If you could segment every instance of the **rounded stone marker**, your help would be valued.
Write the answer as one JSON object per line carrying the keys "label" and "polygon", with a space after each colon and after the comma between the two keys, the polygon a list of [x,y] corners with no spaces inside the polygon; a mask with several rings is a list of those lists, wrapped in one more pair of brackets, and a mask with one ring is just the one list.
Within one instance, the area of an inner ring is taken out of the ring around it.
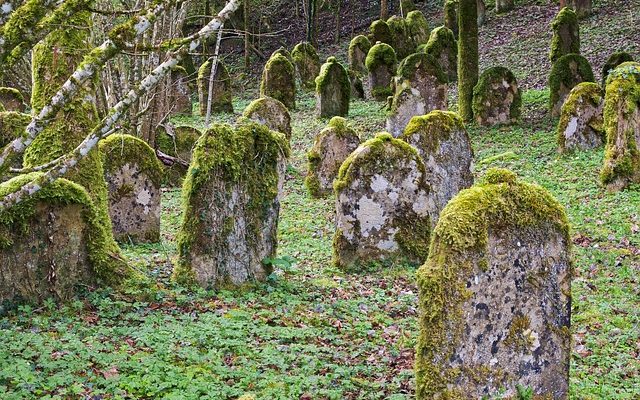
{"label": "rounded stone marker", "polygon": [[286,136],[287,140],[291,139],[292,130],[291,125],[291,116],[286,106],[280,101],[270,97],[266,96],[255,100],[250,103],[243,112],[243,116],[266,126],[270,129],[283,134]]}
{"label": "rounded stone marker", "polygon": [[372,98],[379,101],[386,101],[387,97],[393,95],[391,87],[391,82],[396,72],[397,62],[395,51],[390,45],[383,43],[377,43],[370,49],[366,59],[366,65],[368,72],[368,78],[369,92]]}
{"label": "rounded stone marker", "polygon": [[295,81],[294,68],[287,58],[280,54],[276,54],[267,61],[264,67],[262,77],[260,88],[260,95],[263,97],[271,97],[281,102],[290,110],[295,109],[295,94],[296,90]]}
{"label": "rounded stone marker", "polygon": [[351,86],[348,74],[345,68],[339,63],[335,57],[329,57],[326,63],[322,65],[319,75],[316,78],[316,102],[317,114],[322,118],[337,116],[347,117],[349,110],[349,105],[351,90]]}
{"label": "rounded stone marker", "polygon": [[425,46],[422,46],[421,49],[428,54],[432,55],[438,62],[450,82],[455,82],[457,79],[457,44],[453,32],[448,28],[444,26],[441,26],[434,29],[431,33],[428,41]]}
{"label": "rounded stone marker", "polygon": [[491,67],[482,73],[473,91],[473,104],[472,102],[473,114],[477,123],[484,126],[491,126],[499,124],[512,124],[516,122],[520,115],[521,111],[521,94],[514,74],[508,69],[504,67]]}
{"label": "rounded stone marker", "polygon": [[358,35],[351,40],[348,50],[349,70],[357,72],[361,74],[366,73],[365,59],[371,47],[371,43],[367,37],[363,35]]}
{"label": "rounded stone marker", "polygon": [[572,265],[570,255],[569,225],[563,207],[542,187],[518,181],[511,171],[493,169],[488,171],[483,182],[460,192],[443,210],[433,233],[429,257],[417,273],[419,297],[419,334],[416,352],[416,400],[444,398],[473,399],[516,396],[518,386],[532,389],[534,397],[560,399],[567,399],[571,342],[570,322]]}
{"label": "rounded stone marker", "polygon": [[572,89],[562,107],[560,119],[557,129],[559,152],[563,153],[575,150],[584,150],[598,147],[602,145],[605,139],[603,128],[603,112],[604,98],[602,89],[596,83],[590,82],[582,82]]}
{"label": "rounded stone marker", "polygon": [[295,69],[301,81],[303,88],[313,90],[315,87],[315,80],[319,73],[321,65],[320,60],[315,48],[309,42],[301,42],[295,46],[291,53]]}
{"label": "rounded stone marker", "polygon": [[559,58],[552,66],[549,78],[550,97],[549,108],[552,117],[559,117],[561,108],[567,96],[573,87],[582,82],[594,82],[594,76],[589,62],[583,57],[577,54],[569,54]]}
{"label": "rounded stone marker", "polygon": [[221,61],[218,61],[215,73],[212,95],[211,99],[208,98],[209,94],[209,86],[212,63],[211,59],[202,64],[198,71],[198,78],[197,78],[199,102],[199,111],[201,116],[205,116],[207,112],[208,102],[211,102],[211,109],[212,113],[219,113],[224,112],[229,113],[233,113],[232,96],[233,98],[230,76],[226,67]]}

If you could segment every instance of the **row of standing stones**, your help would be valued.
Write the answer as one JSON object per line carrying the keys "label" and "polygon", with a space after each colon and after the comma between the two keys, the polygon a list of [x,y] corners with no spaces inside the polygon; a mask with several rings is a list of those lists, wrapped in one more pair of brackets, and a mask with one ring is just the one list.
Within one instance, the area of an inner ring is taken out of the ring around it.
{"label": "row of standing stones", "polygon": [[[422,110],[393,134],[380,134],[363,144],[343,118],[334,118],[319,135],[309,156],[308,188],[319,195],[335,190],[337,227],[334,244],[335,263],[351,271],[369,263],[385,264],[401,260],[424,265],[418,270],[421,316],[416,368],[418,397],[469,395],[476,397],[521,385],[533,388],[536,394],[566,398],[568,375],[571,265],[569,255],[568,225],[562,207],[542,188],[521,182],[507,170],[490,170],[482,181],[471,187],[471,146],[463,124],[455,114],[437,109],[438,89],[448,81],[438,62],[427,53],[409,54],[392,75],[395,93],[417,95]],[[280,194],[291,129],[288,108],[278,100],[263,96],[248,107],[236,128],[218,124],[202,135],[185,128],[185,135],[197,140],[192,153],[178,143],[182,132],[161,132],[167,152],[180,150],[190,166],[183,186],[185,215],[179,238],[179,262],[174,274],[177,280],[209,286],[236,285],[266,277],[270,271],[261,261],[275,254]],[[97,221],[95,206],[80,185],[61,179],[22,205],[1,216],[0,250],[15,268],[2,275],[0,299],[18,296],[41,298],[54,292],[63,299],[75,283],[96,281],[91,269],[91,235]],[[134,233],[143,240],[155,240],[158,234],[159,194],[162,171],[150,147],[134,137],[115,135],[100,144],[115,234],[143,225],[142,216],[148,216],[155,229]],[[609,80],[615,100],[604,116],[616,132],[623,131],[627,149],[638,143],[637,64],[621,64]],[[500,98],[501,110],[496,112],[491,99],[474,101],[475,110],[490,109],[493,119],[518,118],[512,104],[520,102],[514,77],[507,71],[499,70],[480,79],[478,93]],[[345,88],[344,69],[332,58],[318,70],[314,85]],[[23,129],[29,118],[14,110],[1,114],[16,129]],[[27,174],[0,185],[0,197],[32,177]],[[343,102],[345,90],[331,94],[326,104]],[[391,105],[400,108],[402,96],[392,96]],[[437,99],[426,103],[422,89]],[[266,67],[262,87],[270,81]],[[634,152],[622,154],[634,162]]]}

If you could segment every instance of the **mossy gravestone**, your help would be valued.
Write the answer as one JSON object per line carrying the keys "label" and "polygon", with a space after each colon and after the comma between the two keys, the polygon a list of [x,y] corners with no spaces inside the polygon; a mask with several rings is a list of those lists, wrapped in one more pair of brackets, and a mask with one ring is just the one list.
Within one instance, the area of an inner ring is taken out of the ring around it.
{"label": "mossy gravestone", "polygon": [[340,168],[334,187],[336,198],[336,232],[334,238],[334,264],[342,269],[356,270],[372,264],[390,264],[396,262],[422,263],[426,259],[431,228],[429,202],[429,188],[425,180],[425,165],[416,150],[405,142],[394,138],[389,133],[382,133],[362,144],[348,157]]}
{"label": "mossy gravestone", "polygon": [[473,153],[470,140],[462,120],[458,115],[452,112],[436,110],[431,112],[426,115],[413,117],[404,131],[400,138],[413,146],[422,158],[426,167],[426,173],[425,178],[431,189],[430,197],[433,204],[432,209],[432,226],[437,222],[438,215],[445,206],[460,190],[470,187],[473,183],[473,176],[471,169],[473,158]]}
{"label": "mossy gravestone", "polygon": [[421,11],[415,10],[406,14],[406,21],[410,37],[411,37],[414,47],[427,43],[430,33],[428,22]]}
{"label": "mossy gravestone", "polygon": [[549,104],[549,109],[552,117],[556,117],[560,116],[561,108],[566,98],[573,87],[582,82],[594,82],[594,76],[589,62],[583,57],[577,54],[569,54],[559,58],[552,66],[549,78],[550,97]]}
{"label": "mossy gravestone", "polygon": [[396,72],[397,62],[396,54],[392,47],[384,43],[376,43],[370,50],[366,59],[366,65],[368,72],[368,80],[369,92],[372,98],[379,101],[385,101],[387,97],[393,94],[391,87],[391,81]]}
{"label": "mossy gravestone", "polygon": [[551,26],[553,35],[552,36],[550,54],[550,60],[552,64],[559,60],[563,56],[569,54],[580,54],[580,44],[578,19],[574,11],[568,7],[564,7],[556,16],[552,21]]}
{"label": "mossy gravestone", "polygon": [[403,60],[398,69],[398,75],[395,79],[395,93],[393,97],[389,114],[386,123],[387,130],[396,137],[402,133],[412,117],[425,114],[433,110],[440,109],[444,111],[447,107],[447,79],[435,58],[425,53],[414,53]]}
{"label": "mossy gravestone", "polygon": [[207,114],[208,103],[211,103],[211,113],[217,113],[224,112],[233,113],[231,80],[225,64],[218,60],[213,83],[213,88],[211,98],[209,98],[209,86],[212,64],[212,60],[208,60],[199,68],[197,82],[198,86],[199,110],[201,117]]}
{"label": "mossy gravestone", "polygon": [[[99,282],[113,282],[115,278],[110,270],[99,267],[105,266],[105,258],[110,257],[104,236],[99,234],[102,230],[95,206],[85,189],[79,185],[64,179],[59,179],[22,202],[0,213],[0,257],[2,268],[0,275],[0,302],[17,298],[38,302],[50,297],[65,300],[72,298],[79,283],[93,285]],[[38,173],[22,175],[0,184],[0,199],[37,177]]]}
{"label": "mossy gravestone", "polygon": [[161,195],[160,188],[163,176],[162,166],[147,143],[133,136],[117,134],[108,137],[100,142],[99,148],[102,155],[105,172],[105,178],[109,192],[109,212],[113,226],[113,233],[116,240],[126,243],[152,243],[160,241],[160,231]]}
{"label": "mossy gravestone", "polygon": [[521,111],[521,94],[515,76],[511,71],[504,67],[491,67],[481,74],[478,82],[473,91],[473,101],[472,105],[474,118],[479,125],[488,126],[499,124],[512,124],[516,122],[520,115]]}
{"label": "mossy gravestone", "polygon": [[392,46],[394,49],[399,60],[403,59],[414,52],[416,47],[410,35],[408,26],[406,20],[398,16],[395,15],[390,17],[387,21],[392,37]]}
{"label": "mossy gravestone", "polygon": [[367,37],[363,35],[358,35],[352,39],[349,45],[348,52],[348,56],[349,68],[350,70],[361,74],[366,73],[366,69],[365,60],[368,53],[371,47],[371,43]]}
{"label": "mossy gravestone", "polygon": [[557,129],[559,152],[563,153],[575,150],[584,150],[599,147],[604,143],[603,118],[604,93],[598,84],[590,82],[584,82],[579,84],[572,89],[562,107],[560,119]]}
{"label": "mossy gravestone", "polygon": [[295,46],[291,53],[291,54],[297,73],[304,88],[312,90],[315,88],[315,80],[319,73],[321,64],[319,57],[314,47],[309,42],[301,42]]}
{"label": "mossy gravestone", "polygon": [[295,82],[294,67],[288,59],[280,54],[276,54],[269,59],[265,65],[263,71],[260,89],[260,96],[271,97],[281,102],[290,110],[295,109],[295,95],[296,89]]}
{"label": "mossy gravestone", "polygon": [[640,183],[640,63],[628,62],[619,65],[615,70],[610,73],[607,82],[604,104],[604,127],[606,135],[606,146],[604,164],[601,174],[602,183],[611,191],[621,190],[634,183]]}
{"label": "mossy gravestone", "polygon": [[322,118],[326,118],[334,116],[347,116],[349,111],[349,104],[351,92],[351,87],[349,77],[345,68],[339,63],[335,57],[329,57],[326,62],[322,66],[319,74],[316,78],[316,102],[317,114]]}
{"label": "mossy gravestone", "polygon": [[350,83],[351,98],[365,99],[365,95],[364,86],[360,74],[354,71],[350,70],[348,71]]}
{"label": "mossy gravestone", "polygon": [[605,63],[602,68],[601,77],[601,81],[603,89],[604,90],[606,86],[606,81],[609,73],[615,69],[619,65],[625,62],[630,62],[634,61],[632,56],[628,53],[624,52],[615,52],[608,57]]}
{"label": "mossy gravestone", "polygon": [[459,31],[458,26],[458,19],[457,17],[459,0],[445,0],[444,5],[444,26],[451,30],[457,39]]}
{"label": "mossy gravestone", "polygon": [[188,72],[182,67],[175,67],[170,74],[171,89],[169,106],[171,109],[171,115],[192,115],[191,90],[188,83]]}
{"label": "mossy gravestone", "polygon": [[284,47],[280,47],[272,53],[271,57],[276,56],[274,55],[279,54],[283,56],[293,64],[293,59],[290,52],[285,48]]}
{"label": "mossy gravestone", "polygon": [[170,125],[165,128],[157,128],[155,141],[157,149],[176,159],[171,165],[165,166],[164,171],[163,185],[170,186],[181,186],[191,160],[192,150],[197,140],[201,135],[201,132],[194,128],[186,126],[182,126],[174,127]]}
{"label": "mossy gravestone", "polygon": [[0,87],[0,109],[3,108],[5,109],[0,111],[12,111],[24,113],[26,109],[26,106],[22,95],[17,89],[4,87]]}
{"label": "mossy gravestone", "polygon": [[328,124],[316,137],[312,149],[307,153],[308,165],[307,175],[304,183],[313,197],[322,197],[330,195],[333,191],[333,181],[337,177],[339,169],[343,162],[360,144],[360,140],[359,136],[353,128],[347,124],[347,121],[341,117],[333,117]]}
{"label": "mossy gravestone", "polygon": [[437,60],[450,82],[455,82],[457,78],[457,44],[453,32],[445,26],[441,26],[434,29],[431,33],[428,41],[425,46],[421,48],[425,53],[432,55]]}
{"label": "mossy gravestone", "polygon": [[243,113],[243,116],[266,126],[271,130],[282,133],[290,141],[292,132],[291,127],[291,117],[289,112],[283,103],[271,97],[262,97],[251,102],[246,108]]}
{"label": "mossy gravestone", "polygon": [[486,174],[483,182],[461,192],[445,207],[435,228],[427,261],[417,272],[419,299],[419,334],[416,352],[416,383],[418,400],[442,399],[517,398],[518,387],[529,388],[535,398],[566,399],[568,395],[568,378],[571,349],[570,319],[572,266],[570,252],[569,226],[563,207],[542,187],[518,181],[511,171],[491,169]]}
{"label": "mossy gravestone", "polygon": [[279,177],[289,151],[289,146],[283,134],[269,130],[266,126],[244,119],[235,129],[228,125],[215,125],[199,139],[194,150],[193,159],[183,187],[184,214],[178,237],[179,262],[174,272],[174,278],[181,282],[195,282],[204,287],[233,286],[264,279],[271,273],[271,266],[262,263],[265,258],[274,256],[276,252],[279,208]]}
{"label": "mossy gravestone", "polygon": [[393,46],[393,39],[391,31],[386,21],[382,20],[376,20],[371,23],[369,30],[370,42],[374,44],[378,42],[384,43]]}

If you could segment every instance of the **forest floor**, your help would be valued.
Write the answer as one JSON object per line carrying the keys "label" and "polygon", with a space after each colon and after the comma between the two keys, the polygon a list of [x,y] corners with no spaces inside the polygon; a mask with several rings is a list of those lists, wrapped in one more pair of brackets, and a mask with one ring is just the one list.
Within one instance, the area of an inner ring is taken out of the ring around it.
{"label": "forest floor", "polygon": [[[301,94],[293,118],[292,150],[280,215],[278,255],[283,262],[266,282],[241,291],[190,290],[169,281],[176,255],[175,237],[181,221],[180,188],[163,191],[162,242],[154,245],[122,246],[126,256],[149,280],[147,287],[120,294],[107,289],[89,290],[70,304],[58,305],[52,301],[37,307],[22,305],[0,309],[0,399],[106,398],[233,399],[250,392],[258,399],[412,399],[414,390],[414,350],[417,334],[417,296],[414,267],[399,265],[390,268],[347,274],[331,266],[334,207],[334,199],[317,200],[310,197],[302,184],[306,173],[306,156],[315,136],[328,122],[315,118],[315,98],[310,94]],[[572,226],[573,254],[576,270],[572,286],[572,348],[570,380],[571,399],[640,399],[640,185],[618,193],[608,193],[599,186],[598,176],[603,157],[603,148],[560,156],[556,150],[555,121],[544,116],[548,92],[544,89],[545,65],[542,56],[527,53],[538,53],[537,45],[518,48],[519,39],[511,39],[505,45],[510,52],[500,51],[488,39],[482,49],[483,65],[500,62],[512,63],[525,88],[522,121],[517,126],[487,129],[469,126],[475,157],[474,174],[479,178],[488,167],[508,167],[526,181],[537,183],[549,190],[566,208]],[[385,112],[379,102],[352,101],[349,121],[366,139],[384,128]],[[602,51],[589,44],[606,42],[612,29],[595,26],[584,30],[583,39],[596,70],[604,61],[604,54],[618,49],[608,45]],[[258,94],[249,89],[234,104],[238,113]],[[640,55],[638,40],[624,47]],[[199,126],[202,120],[191,118],[176,121]],[[344,45],[332,49],[344,59]],[[234,121],[238,114],[219,117],[225,121]],[[638,24],[634,24],[631,39],[638,36]],[[538,40],[547,44],[546,31]],[[610,18],[625,18],[624,11]],[[525,72],[531,64],[531,77]]]}

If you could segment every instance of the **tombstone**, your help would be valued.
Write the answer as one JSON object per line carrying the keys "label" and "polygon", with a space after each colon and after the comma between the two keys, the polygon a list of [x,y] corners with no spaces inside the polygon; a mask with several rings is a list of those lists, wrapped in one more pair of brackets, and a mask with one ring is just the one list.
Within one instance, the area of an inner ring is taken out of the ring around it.
{"label": "tombstone", "polygon": [[13,111],[23,113],[26,111],[26,106],[23,95],[16,89],[12,88],[4,87],[0,87],[0,107],[5,109],[0,111]]}
{"label": "tombstone", "polygon": [[[25,133],[25,129],[31,121],[31,115],[10,111],[4,111],[0,113],[0,151],[15,139],[24,135]],[[8,165],[12,168],[22,168],[22,161],[21,157],[17,157]],[[0,182],[10,179],[10,174],[4,174],[0,173]]]}
{"label": "tombstone", "polygon": [[268,60],[263,70],[260,91],[260,95],[264,97],[271,97],[281,102],[290,110],[295,109],[295,94],[296,88],[295,84],[294,67],[284,56],[278,54]]}
{"label": "tombstone", "polygon": [[560,115],[561,108],[567,96],[573,87],[582,82],[594,82],[594,76],[589,62],[583,57],[577,54],[569,54],[559,58],[552,66],[549,78],[550,98],[549,107],[552,118]]}
{"label": "tombstone", "polygon": [[175,127],[169,123],[156,129],[155,145],[157,150],[172,158],[170,159],[158,154],[165,164],[164,172],[163,185],[168,186],[177,187],[181,187],[191,160],[192,150],[197,140],[201,135],[200,131],[194,128],[187,126],[181,126]]}
{"label": "tombstone", "polygon": [[350,70],[348,71],[350,82],[351,94],[351,98],[365,99],[365,94],[364,87],[361,76],[355,71]]}
{"label": "tombstone", "polygon": [[297,73],[304,88],[311,90],[315,89],[315,80],[319,73],[321,64],[320,60],[315,48],[309,42],[301,42],[295,46],[291,54],[295,67]]}
{"label": "tombstone", "polygon": [[391,81],[396,71],[397,61],[395,52],[391,46],[383,43],[378,43],[370,49],[366,59],[366,65],[368,72],[368,80],[369,92],[372,98],[379,101],[385,101],[387,97],[393,95],[391,87]]}
{"label": "tombstone", "polygon": [[162,167],[153,150],[145,141],[130,135],[114,134],[100,141],[99,149],[103,159],[104,168],[108,191],[109,214],[113,225],[113,234],[116,240],[125,243],[154,243],[160,241],[161,185],[163,174]]}
{"label": "tombstone", "polygon": [[192,113],[191,91],[188,83],[189,77],[187,71],[182,67],[175,67],[171,71],[170,75],[171,89],[169,100],[169,106],[171,109],[171,116],[182,115],[191,115]]}
{"label": "tombstone", "polygon": [[351,87],[349,76],[345,68],[339,63],[335,57],[329,57],[324,65],[322,65],[320,72],[316,79],[316,103],[317,113],[321,118],[325,118],[335,116],[347,116],[349,111],[349,106]]}
{"label": "tombstone", "polygon": [[640,63],[632,62],[626,62],[621,64],[608,75],[604,104],[604,126],[607,142],[606,142],[604,163],[601,173],[601,182],[611,191],[622,190],[634,183],[640,183],[640,131]]}
{"label": "tombstone", "polygon": [[293,64],[293,59],[290,52],[285,48],[281,46],[280,48],[274,51],[271,55],[271,57],[276,56],[274,55],[279,54],[283,56]]}
{"label": "tombstone", "polygon": [[282,133],[290,142],[292,132],[291,125],[291,117],[289,112],[282,102],[279,101],[270,97],[262,97],[251,102],[245,109],[242,116],[267,126],[271,130]]}
{"label": "tombstone", "polygon": [[378,42],[384,43],[389,45],[393,45],[393,39],[391,31],[386,21],[382,20],[376,20],[371,23],[369,30],[370,42],[374,44]]}
{"label": "tombstone", "polygon": [[413,10],[406,14],[406,21],[410,37],[411,37],[413,42],[414,46],[418,46],[427,43],[429,38],[430,32],[428,23],[422,12],[417,10]]}
{"label": "tombstone", "polygon": [[336,199],[336,231],[333,244],[334,254],[334,263],[337,267],[348,270],[357,270],[373,264],[388,265],[397,262],[423,263],[427,256],[431,228],[429,202],[429,188],[425,180],[425,167],[421,158],[413,147],[387,133],[382,133],[360,145],[344,162],[334,183]]}
{"label": "tombstone", "polygon": [[510,11],[514,8],[514,0],[496,0],[495,5],[495,10],[496,14],[504,13]]}
{"label": "tombstone", "polygon": [[553,32],[550,49],[550,61],[553,64],[563,56],[569,54],[580,54],[579,26],[577,17],[574,11],[570,8],[564,6],[552,21],[551,26]]}
{"label": "tombstone", "polygon": [[630,62],[634,61],[632,56],[626,52],[615,52],[608,57],[605,63],[602,68],[601,77],[602,77],[601,82],[603,90],[606,88],[606,81],[608,74],[612,71],[619,65],[625,62]]}
{"label": "tombstone", "polygon": [[226,67],[221,61],[218,61],[215,73],[213,89],[211,99],[209,99],[209,86],[211,71],[212,61],[208,60],[199,68],[197,80],[199,100],[199,110],[201,117],[207,114],[208,101],[211,103],[211,113],[233,113],[231,80]]}
{"label": "tombstone", "polygon": [[305,181],[305,185],[313,197],[325,197],[333,193],[333,181],[337,177],[339,169],[344,161],[360,144],[360,140],[359,136],[353,128],[347,124],[346,118],[338,117],[333,117],[328,124],[316,137],[312,149],[307,153],[308,165],[307,175]]}
{"label": "tombstone", "polygon": [[575,12],[578,19],[582,19],[587,17],[592,14],[592,0],[568,0],[567,5],[572,8]]}
{"label": "tombstone", "polygon": [[562,153],[578,150],[583,150],[595,148],[600,146],[604,143],[603,118],[604,93],[598,84],[590,82],[583,82],[574,87],[570,92],[562,107],[560,119],[557,129],[559,152]]}
{"label": "tombstone", "polygon": [[458,0],[445,0],[444,5],[444,26],[451,30],[456,38],[458,37],[458,20],[457,16],[458,4]]}
{"label": "tombstone", "polygon": [[349,70],[360,73],[365,73],[366,71],[365,59],[371,47],[371,43],[367,37],[363,35],[358,35],[352,39],[349,45],[348,52]]}
{"label": "tombstone", "polygon": [[178,264],[174,272],[174,278],[180,282],[195,282],[204,287],[236,286],[265,279],[272,271],[271,265],[262,263],[264,259],[276,255],[279,206],[279,175],[289,151],[287,140],[282,134],[270,130],[265,126],[246,119],[234,129],[228,125],[216,124],[199,139],[194,150],[193,160],[183,187],[184,217],[178,236]]}
{"label": "tombstone", "polygon": [[400,138],[415,147],[427,167],[425,178],[431,189],[430,197],[433,202],[431,220],[433,227],[437,221],[439,213],[446,205],[460,190],[470,187],[473,183],[472,165],[473,159],[473,153],[470,140],[462,120],[456,113],[447,111],[435,110],[426,115],[413,117],[404,131]]}
{"label": "tombstone", "polygon": [[402,16],[408,16],[406,15],[415,10],[416,10],[416,7],[413,0],[400,0],[400,4],[401,12]]}
{"label": "tombstone", "polygon": [[504,67],[491,67],[482,73],[473,91],[473,101],[472,103],[473,115],[477,123],[484,126],[491,126],[499,124],[515,124],[521,113],[521,94],[514,74],[508,69]]}
{"label": "tombstone", "polygon": [[445,26],[441,26],[436,28],[432,31],[428,41],[423,51],[428,54],[432,55],[436,59],[447,76],[448,80],[454,83],[457,79],[457,44],[452,31]]}
{"label": "tombstone", "polygon": [[414,52],[416,47],[410,35],[407,23],[405,19],[394,15],[387,20],[387,24],[390,30],[392,37],[392,46],[399,60],[403,59]]}
{"label": "tombstone", "polygon": [[398,75],[395,79],[395,90],[386,124],[387,129],[395,138],[402,133],[412,117],[425,114],[436,109],[447,110],[447,79],[434,57],[424,53],[415,53],[403,60],[398,69]]}
{"label": "tombstone", "polygon": [[517,398],[520,388],[530,388],[533,398],[567,399],[571,350],[571,334],[570,330],[572,265],[570,251],[569,225],[563,208],[548,191],[537,185],[520,182],[510,170],[490,169],[483,182],[461,192],[451,200],[442,212],[432,235],[431,250],[426,262],[417,272],[420,329],[416,351],[416,400],[452,398],[476,399],[485,398]]}
{"label": "tombstone", "polygon": [[[6,300],[24,300],[32,302],[41,302],[48,298],[54,298],[58,300],[69,300],[76,294],[75,290],[79,284],[94,286],[97,282],[96,261],[107,254],[95,206],[84,188],[65,179],[59,179],[28,198],[4,211],[0,223],[0,260],[2,260],[2,273],[0,273],[0,303]],[[14,192],[42,173],[32,173],[18,176],[0,184],[0,199]]]}

